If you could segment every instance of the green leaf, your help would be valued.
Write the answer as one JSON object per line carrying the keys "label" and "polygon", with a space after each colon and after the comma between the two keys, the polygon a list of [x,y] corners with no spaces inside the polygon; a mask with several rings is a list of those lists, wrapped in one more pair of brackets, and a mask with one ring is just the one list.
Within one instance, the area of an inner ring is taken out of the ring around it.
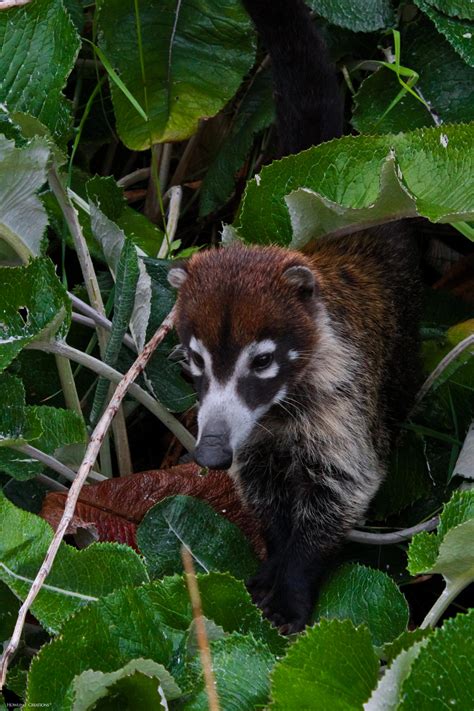
{"label": "green leaf", "polygon": [[35,414],[28,411],[25,405],[25,391],[22,383],[20,379],[7,373],[2,373],[0,376],[0,402],[7,404],[0,409],[0,447],[22,444],[38,438],[42,431],[41,424]]}
{"label": "green leaf", "polygon": [[[57,632],[66,618],[80,608],[121,587],[140,583],[147,580],[146,570],[138,555],[127,546],[116,544],[94,544],[80,551],[62,542],[51,572],[31,608],[36,618],[50,631]],[[0,578],[21,599],[25,598],[42,563],[53,534],[51,527],[41,518],[17,508],[0,493]]]}
{"label": "green leaf", "polygon": [[413,663],[409,674],[402,685],[399,704],[396,710],[405,711],[430,711],[449,708],[471,709],[474,696],[474,608],[466,614],[459,614],[454,618],[447,620],[442,626],[431,633]]}
{"label": "green leaf", "polygon": [[[5,245],[25,262],[32,256],[40,256],[42,249],[42,241],[48,221],[45,209],[36,194],[46,180],[47,174],[46,170],[51,150],[44,140],[34,139],[26,146],[17,149],[13,143],[0,134],[0,256],[5,250]],[[6,12],[1,12],[0,23]],[[9,261],[13,261],[11,253]]]}
{"label": "green leaf", "polygon": [[470,0],[427,0],[427,4],[448,15],[451,15],[466,19],[474,20],[474,9]]}
{"label": "green leaf", "polygon": [[380,221],[418,214],[436,222],[474,218],[474,180],[468,179],[474,170],[474,124],[421,129],[405,134],[378,136],[349,136],[329,142],[264,167],[259,175],[248,183],[236,225],[241,240],[263,244],[275,243],[300,247],[310,239],[338,230],[358,229]]}
{"label": "green leaf", "polygon": [[69,15],[65,10],[61,0],[35,0],[34,3],[0,12],[0,102],[4,102],[11,111],[23,111],[36,116],[55,136],[64,136],[70,129],[70,112],[69,103],[61,92],[74,65],[80,46],[79,37]]}
{"label": "green leaf", "polygon": [[472,67],[474,66],[474,45],[472,41],[474,34],[474,24],[471,22],[448,16],[436,10],[425,0],[415,0],[416,3],[434,23],[438,31],[445,36],[452,46],[464,60],[468,64]]}
{"label": "green leaf", "polygon": [[187,496],[173,496],[161,501],[148,511],[137,531],[137,540],[140,550],[144,554],[150,574],[154,578],[175,573],[182,572],[181,548],[184,544],[192,554],[197,571],[206,573],[212,571],[227,571],[239,579],[246,579],[256,572],[257,561],[249,543],[239,528],[217,513],[206,503],[195,498]]}
{"label": "green leaf", "polygon": [[142,711],[155,709],[162,705],[163,698],[168,701],[178,698],[183,694],[171,675],[162,665],[148,659],[138,658],[131,661],[115,672],[104,673],[100,671],[87,670],[74,678],[73,685],[74,703],[73,707],[74,711],[87,711],[91,709],[104,708],[103,703],[99,704],[100,700],[106,699],[107,708],[138,708]]}
{"label": "green leaf", "polygon": [[368,699],[377,682],[379,664],[371,643],[370,635],[366,627],[355,628],[350,620],[321,620],[321,622],[299,637],[282,660],[276,664],[272,676],[271,699],[270,709],[330,709],[334,711],[356,711]]}
{"label": "green leaf", "polygon": [[269,126],[274,121],[274,111],[273,88],[271,72],[267,70],[259,73],[245,95],[237,113],[232,127],[228,135],[223,142],[216,156],[209,166],[201,187],[200,200],[200,215],[204,216],[222,207],[231,196],[235,185],[235,175],[242,166],[250,151],[255,136]]}
{"label": "green leaf", "polygon": [[[116,366],[122,346],[123,339],[128,330],[129,323],[134,309],[137,284],[140,275],[139,264],[135,246],[130,239],[126,239],[122,249],[117,267],[114,301],[114,313],[112,323],[112,327],[103,360],[112,367]],[[103,378],[99,378],[90,416],[91,423],[95,424],[98,420],[106,402],[109,389],[109,381]]]}
{"label": "green leaf", "polygon": [[408,604],[392,578],[382,572],[360,565],[344,565],[337,570],[323,587],[314,613],[317,620],[324,618],[349,619],[356,625],[364,624],[368,627],[374,646],[380,646],[389,641],[393,640],[406,629],[409,616]]}
{"label": "green leaf", "polygon": [[405,650],[409,649],[414,643],[422,640],[431,634],[431,630],[427,629],[417,628],[413,630],[405,631],[392,642],[385,644],[383,650],[383,657],[387,662],[389,666],[399,654]]}
{"label": "green leaf", "polygon": [[40,339],[46,340],[55,337],[64,337],[69,327],[71,308],[71,303],[64,288],[56,275],[53,263],[48,258],[31,260],[26,267],[0,267],[0,311],[2,318],[0,325],[0,371],[5,369],[28,343]]}
{"label": "green leaf", "polygon": [[[54,455],[59,448],[62,454],[58,458],[62,461],[67,454],[70,445],[81,444],[87,442],[87,433],[83,419],[76,412],[45,406],[25,406],[24,411],[26,422],[23,438],[24,442],[30,442],[38,449],[48,454]],[[44,470],[45,466],[25,454],[0,447],[0,468],[15,479],[24,480],[31,478]],[[39,430],[31,429],[37,426]]]}
{"label": "green leaf", "polygon": [[10,638],[16,621],[20,602],[17,597],[11,592],[7,586],[0,582],[0,646],[2,646],[4,642]]}
{"label": "green leaf", "polygon": [[254,59],[255,40],[250,20],[237,0],[196,0],[155,0],[139,6],[139,19],[135,15],[133,2],[120,0],[101,0],[98,4],[98,26],[100,47],[128,89],[148,116],[148,122],[144,121],[124,93],[111,81],[111,88],[119,135],[126,145],[133,150],[142,150],[157,142],[179,141],[189,137],[197,130],[199,118],[215,115],[235,93],[242,79],[251,67]]}
{"label": "green leaf", "polygon": [[[61,636],[43,648],[33,662],[30,671],[26,709],[32,709],[34,704],[46,698],[52,707],[65,711],[72,709],[71,686],[75,676],[87,670],[113,672],[139,656],[162,664],[173,676],[181,688],[188,691],[191,682],[185,653],[188,634],[193,617],[185,580],[177,576],[135,588],[124,588],[81,610],[64,624],[61,630]],[[286,643],[261,615],[260,611],[250,602],[250,598],[243,585],[229,576],[216,573],[198,577],[203,613],[208,619],[212,619],[228,633],[239,632],[245,635],[249,634],[267,644],[276,653],[282,653]]]}
{"label": "green leaf", "polygon": [[361,133],[395,133],[433,125],[433,119],[426,107],[407,92],[391,111],[385,113],[402,88],[395,73],[384,67],[382,67],[375,72],[362,82],[354,98],[355,106],[351,122],[355,129]]}
{"label": "green leaf", "polygon": [[402,684],[410,673],[413,664],[423,647],[428,643],[428,639],[423,639],[419,641],[415,641],[412,645],[405,649],[394,659],[389,667],[379,681],[369,700],[364,706],[364,711],[395,711],[399,709],[400,691]]}
{"label": "green leaf", "polygon": [[[270,685],[269,680],[269,675],[275,663],[275,658],[270,652],[267,646],[256,640],[251,635],[245,636],[234,633],[228,637],[211,643],[212,666],[215,678],[218,697],[222,709],[229,711],[252,711],[265,706],[268,701]],[[186,711],[208,711],[209,703],[202,677],[198,683],[199,690],[193,693],[186,702]],[[191,671],[199,672],[201,667],[199,657],[190,665]]]}
{"label": "green leaf", "polygon": [[308,3],[313,10],[333,24],[346,28],[354,32],[371,32],[380,29],[392,26],[394,22],[394,16],[392,6],[389,0],[348,0],[310,0]]}

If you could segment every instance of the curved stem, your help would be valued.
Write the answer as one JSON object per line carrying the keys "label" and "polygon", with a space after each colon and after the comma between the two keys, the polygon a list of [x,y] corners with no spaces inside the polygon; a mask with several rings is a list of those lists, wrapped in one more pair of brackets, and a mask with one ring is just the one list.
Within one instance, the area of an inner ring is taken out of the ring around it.
{"label": "curved stem", "polygon": [[413,409],[414,410],[432,387],[434,383],[445,369],[465,350],[471,346],[474,346],[474,334],[470,334],[456,345],[438,364],[425,381],[418,393]]}
{"label": "curved stem", "polygon": [[[46,466],[60,474],[73,483],[76,477],[76,472],[65,465],[57,459],[34,447],[28,444],[23,445],[13,446],[12,449],[20,452],[42,463]],[[88,478],[97,482],[105,480],[107,477],[95,471],[91,471],[88,476]]]}
{"label": "curved stem", "polygon": [[[95,358],[60,341],[44,342],[37,341],[28,344],[27,348],[55,354],[57,353],[92,370],[98,374],[117,384],[122,381],[123,374]],[[160,403],[134,382],[129,388],[129,393],[166,425],[188,451],[193,451],[195,444],[195,439],[171,413]]]}
{"label": "curved stem", "polygon": [[447,581],[446,586],[442,593],[428,613],[420,626],[421,629],[435,626],[445,611],[458,595],[472,580],[471,578],[461,578],[456,581]]}
{"label": "curved stem", "polygon": [[394,532],[386,533],[373,533],[356,530],[352,530],[347,537],[349,541],[365,544],[384,545],[390,545],[402,542],[410,539],[416,534],[422,531],[433,531],[437,526],[440,518],[436,516],[429,520],[408,528]]}

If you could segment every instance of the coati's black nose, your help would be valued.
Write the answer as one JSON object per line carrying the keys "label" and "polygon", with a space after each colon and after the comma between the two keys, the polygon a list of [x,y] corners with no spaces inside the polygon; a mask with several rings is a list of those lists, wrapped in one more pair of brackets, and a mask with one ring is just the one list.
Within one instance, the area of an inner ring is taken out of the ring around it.
{"label": "coati's black nose", "polygon": [[212,469],[227,469],[231,466],[233,458],[233,453],[228,443],[228,439],[227,434],[220,433],[204,434],[200,437],[199,442],[194,451],[194,459],[198,465]]}

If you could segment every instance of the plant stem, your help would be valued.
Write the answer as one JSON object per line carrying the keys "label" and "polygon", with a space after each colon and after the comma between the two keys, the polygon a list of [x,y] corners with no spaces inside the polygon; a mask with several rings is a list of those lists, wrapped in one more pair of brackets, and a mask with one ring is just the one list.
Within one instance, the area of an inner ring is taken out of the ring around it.
{"label": "plant stem", "polygon": [[410,539],[416,534],[422,531],[433,531],[437,526],[440,518],[436,516],[429,520],[416,525],[412,527],[389,533],[373,533],[356,530],[352,530],[347,537],[349,541],[365,544],[384,545],[390,545],[402,542]]}
{"label": "plant stem", "polygon": [[139,355],[129,370],[121,379],[112,398],[92,434],[83,460],[76,477],[69,491],[62,516],[47,551],[46,555],[25,599],[20,608],[12,636],[0,659],[0,691],[5,684],[9,661],[16,651],[19,645],[23,628],[28,612],[36,598],[51,569],[64,536],[72,518],[82,488],[98,455],[104,437],[122,401],[131,385],[138,376],[142,372],[157,346],[169,332],[173,326],[175,314],[175,306],[168,316]]}
{"label": "plant stem", "polygon": [[[35,341],[27,345],[27,349],[38,350],[49,353],[57,353],[92,370],[96,373],[115,383],[120,383],[123,377],[121,373],[95,358],[60,341],[45,342]],[[136,384],[132,384],[129,389],[129,393],[167,426],[188,451],[193,451],[195,444],[195,439],[172,414],[167,411],[165,407],[144,390]]]}
{"label": "plant stem", "polygon": [[[87,317],[87,321],[83,320],[77,318],[78,314],[72,313],[72,319],[89,326],[96,324],[99,325],[108,331],[111,331],[112,327],[112,322],[107,317],[102,315],[86,303],[84,302],[73,294],[68,292],[68,295],[71,299],[73,306],[82,314]],[[137,347],[133,339],[126,333],[122,342],[135,352],[137,352]]]}
{"label": "plant stem", "polygon": [[425,629],[429,627],[435,627],[440,618],[449,606],[463,589],[471,582],[471,577],[461,578],[456,581],[447,581],[445,588],[437,600],[424,619],[420,626],[421,629]]}
{"label": "plant stem", "polygon": [[[77,213],[59,176],[55,165],[49,171],[49,184],[59,204],[73,239],[90,303],[97,312],[105,317],[105,310],[99,286],[92,261],[82,230]],[[115,444],[120,474],[123,475],[132,472],[132,465],[124,415],[122,411],[118,415],[114,423]],[[111,458],[109,448],[106,443],[101,461],[102,467],[105,474],[112,476]],[[105,354],[108,338],[106,331],[102,327],[97,327],[97,334],[101,356]]]}
{"label": "plant stem", "polygon": [[79,414],[82,420],[83,415],[72,371],[71,365],[69,360],[56,354],[55,358],[65,402],[67,408]]}
{"label": "plant stem", "polygon": [[212,661],[207,634],[202,613],[202,605],[191,553],[184,544],[181,548],[181,555],[186,576],[186,581],[191,602],[194,622],[199,649],[209,708],[210,711],[219,711],[219,700],[217,695],[216,684],[212,667]]}
{"label": "plant stem", "polygon": [[438,364],[425,381],[418,393],[413,410],[416,408],[439,377],[444,370],[465,350],[471,346],[474,346],[474,334],[470,334],[456,345]]}
{"label": "plant stem", "polygon": [[[67,479],[72,482],[76,479],[77,473],[55,458],[28,444],[12,446],[12,449],[16,450],[42,463],[63,476]],[[98,482],[108,478],[103,475],[95,471],[91,471],[88,476],[89,479]]]}

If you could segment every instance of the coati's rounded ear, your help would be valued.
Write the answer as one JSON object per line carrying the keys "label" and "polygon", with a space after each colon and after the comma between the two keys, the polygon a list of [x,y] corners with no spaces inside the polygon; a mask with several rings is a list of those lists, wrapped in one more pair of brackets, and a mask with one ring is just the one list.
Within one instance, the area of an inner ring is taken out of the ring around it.
{"label": "coati's rounded ear", "polygon": [[315,275],[307,266],[292,266],[283,271],[283,276],[286,280],[288,282],[296,287],[303,298],[308,298],[314,295],[317,290],[317,284]]}
{"label": "coati's rounded ear", "polygon": [[186,267],[182,264],[180,265],[171,267],[168,272],[167,276],[169,284],[174,288],[178,289],[184,284],[188,277],[188,273]]}

